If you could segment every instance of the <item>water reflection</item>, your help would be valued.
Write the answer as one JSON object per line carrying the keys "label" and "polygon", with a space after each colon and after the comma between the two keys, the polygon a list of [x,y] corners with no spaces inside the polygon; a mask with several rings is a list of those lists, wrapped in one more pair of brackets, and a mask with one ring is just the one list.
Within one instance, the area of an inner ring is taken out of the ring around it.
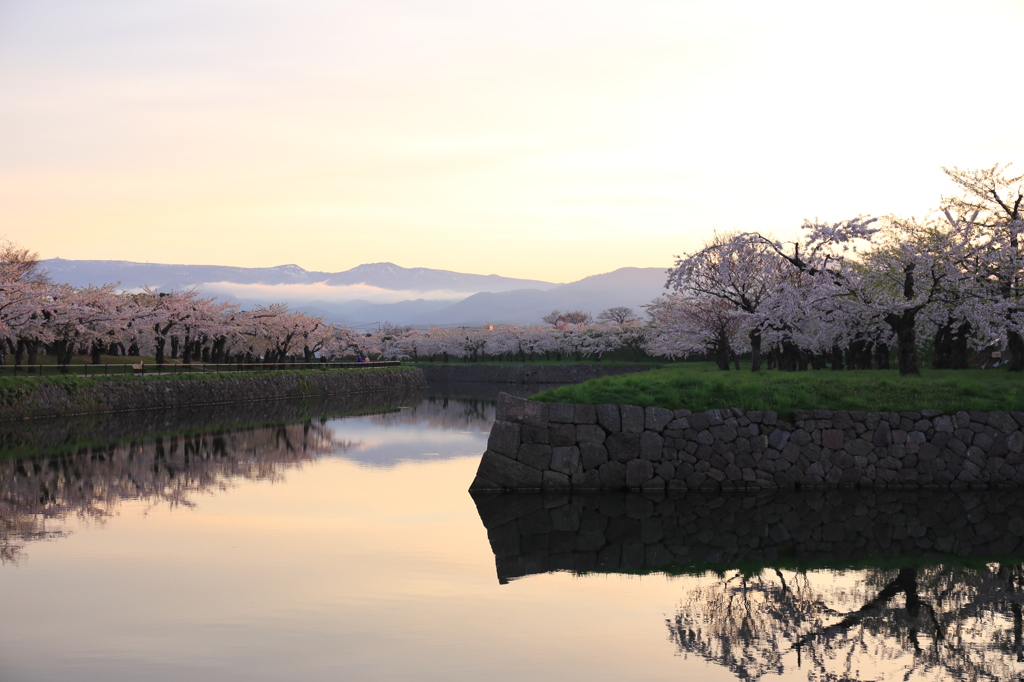
{"label": "water reflection", "polygon": [[637,494],[564,495],[474,495],[494,553],[499,582],[552,571],[583,573],[667,573],[687,576],[677,582],[683,595],[675,614],[666,619],[668,637],[678,654],[719,664],[744,681],[775,675],[814,680],[903,679],[1007,680],[1024,675],[1022,607],[1024,596],[1024,500],[1012,491],[853,491],[669,497]]}
{"label": "water reflection", "polygon": [[751,575],[738,570],[688,584],[676,615],[666,620],[669,636],[680,654],[691,655],[723,665],[742,680],[756,680],[794,668],[817,680],[874,679],[884,673],[904,679],[1002,680],[1019,679],[1024,670],[1022,651],[1022,564],[996,563],[974,567],[945,565],[874,568],[843,572],[764,570]]}
{"label": "water reflection", "polygon": [[54,419],[38,419],[0,422],[0,457],[35,456],[42,454],[63,454],[112,443],[175,434],[211,432],[227,429],[345,415],[373,413],[396,410],[403,406],[415,405],[423,399],[422,392],[348,394],[292,400],[264,401],[184,408],[86,415]]}
{"label": "water reflection", "polygon": [[[372,394],[305,401],[286,401],[199,409],[100,415],[74,419],[7,422],[0,425],[0,441],[9,446],[0,462],[0,563],[16,562],[28,542],[63,537],[60,522],[71,517],[100,521],[110,517],[124,500],[192,507],[199,495],[222,491],[242,481],[282,481],[284,472],[326,455],[345,458],[373,467],[390,467],[407,460],[448,458],[478,453],[494,419],[494,403],[440,398],[424,399],[418,394]],[[335,415],[369,411],[363,415],[339,418]]]}
{"label": "water reflection", "polygon": [[325,421],[312,421],[157,438],[87,447],[74,452],[37,457],[0,460],[0,561],[16,560],[25,542],[61,536],[60,530],[46,530],[47,522],[74,516],[96,520],[108,518],[124,499],[142,500],[148,503],[193,506],[196,494],[227,489],[234,480],[280,480],[284,468],[302,464],[324,453],[343,451],[352,444],[337,438]]}

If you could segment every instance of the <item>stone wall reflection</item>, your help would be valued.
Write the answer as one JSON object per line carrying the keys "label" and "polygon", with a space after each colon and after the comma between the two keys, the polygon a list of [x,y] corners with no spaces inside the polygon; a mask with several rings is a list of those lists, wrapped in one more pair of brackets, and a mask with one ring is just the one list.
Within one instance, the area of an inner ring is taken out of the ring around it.
{"label": "stone wall reflection", "polygon": [[473,495],[495,555],[499,579],[503,582],[525,575],[555,570],[644,572],[651,571],[697,571],[749,566],[811,564],[846,566],[859,561],[904,557],[1024,557],[1024,497],[1011,491],[969,491],[823,490],[802,492],[782,491],[760,494],[703,494],[692,492],[679,496],[626,493],[555,494],[507,493]]}
{"label": "stone wall reflection", "polygon": [[896,679],[909,680],[1016,680],[1024,678],[1024,503],[1010,491],[834,491],[796,493],[660,496],[637,494],[474,494],[494,554],[500,582],[549,571],[678,574],[681,598],[676,613],[665,620],[669,639],[680,656],[698,657],[726,668],[740,680],[755,680],[794,671],[810,680]]}

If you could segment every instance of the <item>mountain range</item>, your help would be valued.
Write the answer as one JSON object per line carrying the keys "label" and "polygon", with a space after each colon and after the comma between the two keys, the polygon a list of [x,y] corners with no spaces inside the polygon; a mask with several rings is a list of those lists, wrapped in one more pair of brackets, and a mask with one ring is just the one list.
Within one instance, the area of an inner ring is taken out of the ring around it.
{"label": "mountain range", "polygon": [[425,268],[406,268],[390,263],[365,264],[339,273],[308,271],[296,265],[256,268],[210,265],[174,265],[105,260],[72,260],[57,258],[40,262],[52,280],[82,286],[117,283],[121,290],[137,291],[146,286],[160,292],[196,287],[208,295],[239,302],[246,306],[283,301],[300,310],[324,316],[329,321],[359,326],[385,321],[418,326],[440,325],[445,326],[511,323],[532,325],[553,310],[585,310],[596,314],[609,307],[628,306],[637,309],[664,291],[665,269],[627,267],[564,284],[534,280],[472,274]]}

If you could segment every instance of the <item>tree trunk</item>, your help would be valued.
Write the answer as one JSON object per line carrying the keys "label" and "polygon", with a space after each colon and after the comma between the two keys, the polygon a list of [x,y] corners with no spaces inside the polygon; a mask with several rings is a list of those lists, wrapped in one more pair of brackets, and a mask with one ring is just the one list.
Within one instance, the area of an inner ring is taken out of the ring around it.
{"label": "tree trunk", "polygon": [[749,333],[749,338],[751,346],[751,372],[760,372],[762,361],[761,347],[762,343],[761,333],[759,329],[752,329]]}
{"label": "tree trunk", "polygon": [[841,348],[836,343],[831,350],[831,369],[834,371],[843,370],[843,353]]}
{"label": "tree trunk", "polygon": [[731,352],[727,337],[724,331],[720,331],[717,336],[714,347],[715,361],[719,369],[727,372],[730,368],[729,364]]}
{"label": "tree trunk", "polygon": [[1009,370],[1015,372],[1024,371],[1024,338],[1018,332],[1010,330],[1007,336],[1007,349],[1010,354],[1009,365]]}
{"label": "tree trunk", "polygon": [[[874,344],[874,355],[877,369],[882,370],[886,370],[890,369],[890,348],[888,344],[880,343],[881,342]],[[868,368],[870,369],[870,364]]]}
{"label": "tree trunk", "polygon": [[97,342],[93,342],[91,349],[91,360],[92,364],[96,365],[101,364],[101,354],[104,349],[102,345]]}
{"label": "tree trunk", "polygon": [[900,375],[920,375],[916,345],[916,331],[915,326],[917,309],[908,309],[899,315],[893,314],[887,315],[885,320],[897,335],[898,368]]}
{"label": "tree trunk", "polygon": [[158,337],[155,341],[155,358],[156,364],[160,365],[164,364],[165,360],[164,352],[166,343],[166,337]]}

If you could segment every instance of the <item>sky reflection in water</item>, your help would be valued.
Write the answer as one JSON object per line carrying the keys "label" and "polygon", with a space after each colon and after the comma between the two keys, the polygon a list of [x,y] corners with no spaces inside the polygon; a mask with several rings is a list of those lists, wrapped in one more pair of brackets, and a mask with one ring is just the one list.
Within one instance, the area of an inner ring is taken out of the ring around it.
{"label": "sky reflection in water", "polygon": [[[966,494],[940,502],[944,508],[961,504],[974,525],[950,530],[947,517],[932,515],[933,498],[860,500],[928,544],[909,557],[900,543],[904,534],[864,523],[839,540],[849,551],[827,554],[809,526],[783,510],[818,505],[819,538],[835,517],[859,517],[847,499],[769,498],[717,502],[709,537],[698,512],[713,503],[696,497],[673,501],[639,496],[474,498],[466,494],[494,414],[488,402],[434,399],[386,413],[243,429],[221,428],[216,435],[171,436],[27,461],[0,460],[5,546],[0,584],[0,679],[9,680],[523,680],[903,679],[949,679],[1020,674],[1020,547],[1000,538],[1017,535],[1013,497]],[[936,560],[935,532],[955,534],[946,563]],[[788,534],[753,522],[758,513],[789,524]]]}

